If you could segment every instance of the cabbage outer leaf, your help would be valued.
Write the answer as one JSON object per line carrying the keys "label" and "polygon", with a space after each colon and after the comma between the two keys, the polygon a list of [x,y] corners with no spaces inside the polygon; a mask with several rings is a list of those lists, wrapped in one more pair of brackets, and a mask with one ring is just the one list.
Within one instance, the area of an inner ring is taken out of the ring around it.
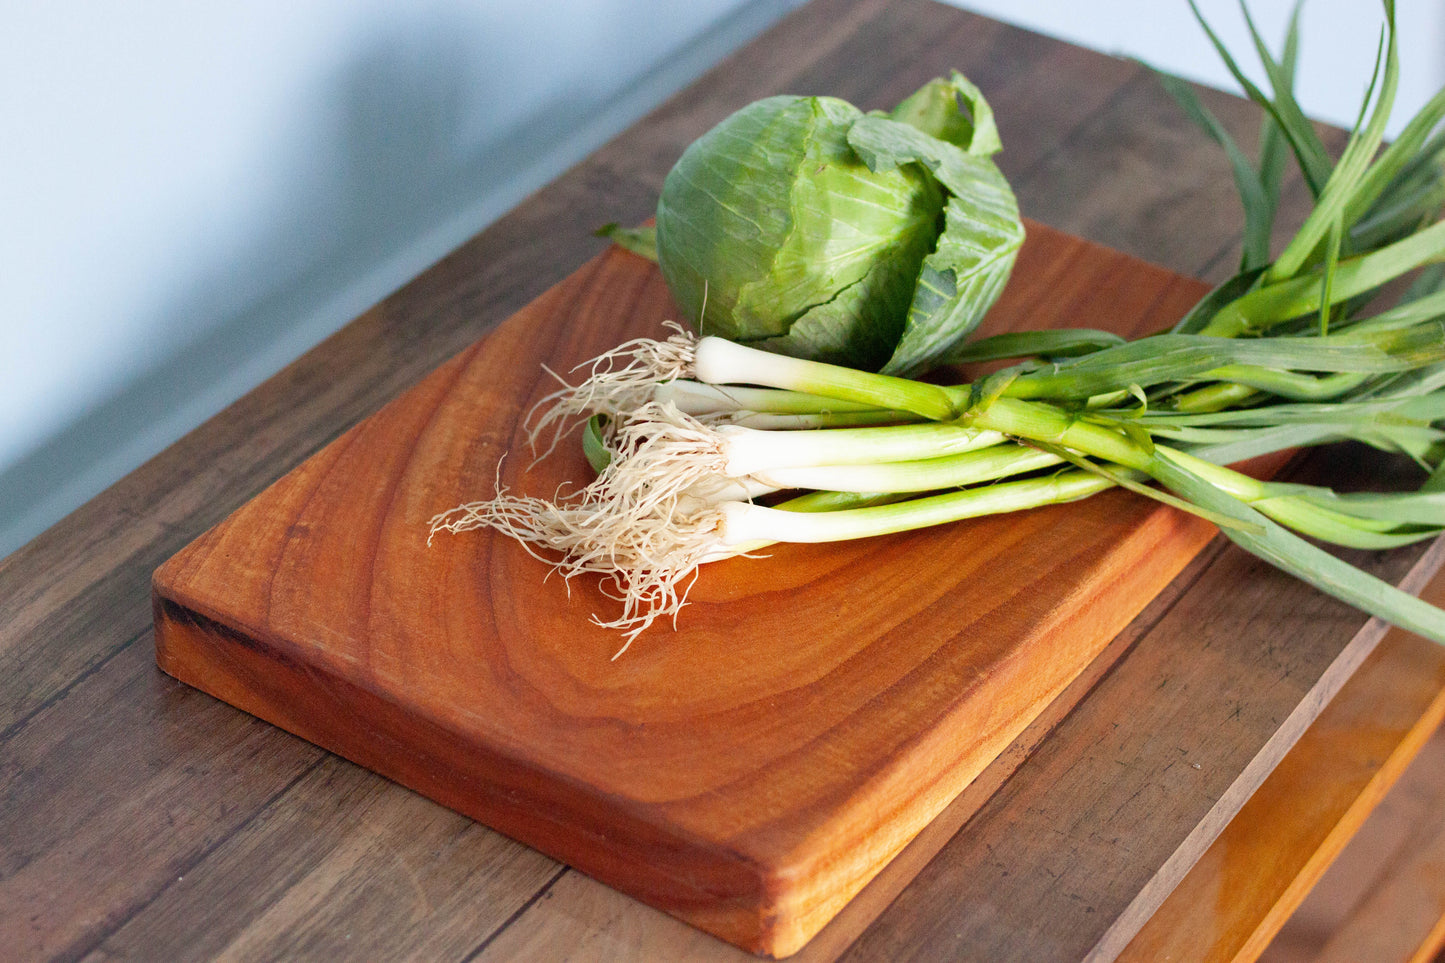
{"label": "cabbage outer leaf", "polygon": [[[740,338],[778,352],[875,371],[889,359],[901,334],[920,264],[934,245],[944,197],[935,180],[916,164],[870,171],[846,141],[849,129],[864,115],[849,104],[829,98],[806,99],[832,123],[815,125],[807,139],[807,152],[792,181],[789,199],[790,230],[765,276],[742,286],[733,314],[748,332]],[[761,341],[753,340],[762,332],[774,335]]]}
{"label": "cabbage outer leaf", "polygon": [[888,115],[890,119],[908,124],[934,137],[952,144],[972,154],[987,157],[1001,150],[1002,145],[992,110],[978,88],[955,70],[948,79],[939,78],[932,80],[902,102]]}
{"label": "cabbage outer leaf", "polygon": [[992,160],[926,133],[910,124],[871,114],[857,121],[849,130],[849,143],[871,170],[885,170],[916,162],[930,171],[950,194],[945,207],[945,226],[932,253],[923,260],[898,344],[882,369],[883,374],[914,376],[939,362],[976,327],[1003,289],[1025,237],[1014,192]]}

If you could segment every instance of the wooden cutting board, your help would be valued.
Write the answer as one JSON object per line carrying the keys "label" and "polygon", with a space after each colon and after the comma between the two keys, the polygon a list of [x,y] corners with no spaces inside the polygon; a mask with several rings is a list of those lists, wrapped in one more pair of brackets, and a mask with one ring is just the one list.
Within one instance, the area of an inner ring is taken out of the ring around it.
{"label": "wooden cutting board", "polygon": [[[575,444],[534,466],[524,447],[523,417],[555,385],[542,366],[563,372],[631,337],[659,334],[677,312],[653,264],[610,249],[291,472],[163,565],[154,576],[157,662],[169,674],[427,795],[647,902],[754,952],[783,956],[797,949],[969,783],[1213,536],[1211,525],[1127,493],[1109,492],[1085,502],[849,544],[774,548],[767,557],[707,565],[675,627],[653,627],[614,662],[620,636],[588,622],[617,605],[583,578],[568,587],[514,542],[482,532],[426,539],[434,514],[492,493],[497,476],[515,491],[544,495],[589,475]],[[985,333],[1028,327],[1095,326],[1134,336],[1167,326],[1205,291],[1202,284],[1031,223],[1028,243]]]}

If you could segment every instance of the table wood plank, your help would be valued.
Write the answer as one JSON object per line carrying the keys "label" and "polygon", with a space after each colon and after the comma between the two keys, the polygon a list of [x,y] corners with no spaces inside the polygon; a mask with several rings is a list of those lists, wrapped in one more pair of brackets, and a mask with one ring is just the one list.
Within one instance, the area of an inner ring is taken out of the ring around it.
{"label": "table wood plank", "polygon": [[[1001,159],[1028,215],[1187,273],[1215,277],[1227,272],[1237,238],[1233,184],[1216,148],[1181,119],[1140,68],[921,0],[818,0],[799,11],[361,318],[0,564],[0,942],[26,948],[20,958],[70,958],[92,949],[159,957],[192,941],[218,952],[266,946],[318,957],[350,935],[386,947],[416,867],[429,865],[449,822],[440,810],[424,832],[406,832],[428,806],[398,787],[339,763],[307,745],[163,679],[150,663],[148,582],[156,565],[306,456],[413,383],[601,249],[591,227],[648,215],[663,175],[683,145],[732,108],[761,95],[785,91],[840,94],[868,106],[887,106],[925,79],[956,65],[982,82],[999,112],[1007,147]],[[1260,573],[1236,560],[1184,586],[1174,606],[1194,619],[1166,619],[1122,655],[1112,674],[1046,738],[979,818],[1006,828],[1058,767],[1114,773],[1119,792],[1147,797],[1173,785],[1150,764],[1121,767],[1108,753],[1091,752],[1108,720],[1135,728],[1125,749],[1145,739],[1121,694],[1166,681],[1205,689],[1209,681],[1178,670],[1196,654],[1195,624],[1217,616],[1221,595]],[[476,826],[438,865],[444,879],[476,881],[475,900],[416,899],[403,930],[445,954],[502,946],[508,925],[588,882]],[[1320,609],[1276,579],[1275,599],[1303,600],[1297,611],[1261,610],[1253,632],[1257,650],[1283,621],[1306,652],[1287,661],[1291,684],[1279,686],[1277,665],[1255,677],[1239,669],[1224,706],[1262,731],[1311,704],[1365,621],[1355,612]],[[853,946],[855,959],[915,946],[967,913],[968,891],[954,889],[950,873],[969,864],[972,827]],[[1220,751],[1194,803],[1220,825],[1256,774],[1252,759]],[[1231,97],[1206,96],[1241,142],[1252,144],[1255,113]],[[1158,891],[1158,852],[1108,853]],[[302,909],[322,891],[344,895],[337,912],[305,924]],[[300,845],[296,829],[344,806],[314,845]],[[276,942],[259,942],[262,918],[283,921]],[[1181,717],[1183,731],[1220,724],[1213,716]],[[1399,555],[1380,570],[1398,575],[1410,558]],[[1301,212],[1297,187],[1286,204],[1292,218]],[[368,876],[373,886],[350,886],[353,873]]]}
{"label": "table wood plank", "polygon": [[[1445,718],[1445,648],[1393,628],[1119,957],[1120,961],[1249,961],[1257,958]],[[1445,603],[1445,578],[1437,576],[1423,596],[1437,604]],[[1426,929],[1445,909],[1439,902]]]}
{"label": "table wood plank", "polygon": [[39,711],[5,740],[0,766],[0,810],[4,816],[0,872],[0,943],[11,958],[38,959],[79,955],[159,893],[267,803],[281,796],[325,755],[295,739],[279,745],[269,727],[200,694],[157,678],[150,645],[137,637],[97,668],[83,687]]}
{"label": "table wood plank", "polygon": [[1445,729],[1439,729],[1260,957],[1261,963],[1310,963],[1367,960],[1380,963],[1419,963],[1436,958],[1445,940],[1445,807]]}
{"label": "table wood plank", "polygon": [[[469,955],[483,934],[499,929],[562,870],[555,862],[423,797],[400,789],[337,757],[325,755],[289,787],[298,804],[277,812],[270,808],[226,837],[207,858],[169,882],[158,896],[95,947],[90,959],[210,960],[222,956],[245,959],[339,959],[362,956],[372,959],[459,959]],[[247,912],[218,914],[215,909],[240,903]],[[191,921],[204,918],[220,924],[197,930]]]}

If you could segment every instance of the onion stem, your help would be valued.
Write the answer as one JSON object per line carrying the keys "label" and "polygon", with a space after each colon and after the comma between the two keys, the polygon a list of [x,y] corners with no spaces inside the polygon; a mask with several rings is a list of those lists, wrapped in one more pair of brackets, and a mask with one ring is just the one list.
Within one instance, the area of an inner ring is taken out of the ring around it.
{"label": "onion stem", "polygon": [[1112,482],[1089,471],[1071,470],[1043,478],[1007,482],[877,506],[818,513],[788,512],[739,501],[723,505],[722,541],[731,545],[755,543],[761,540],[810,543],[847,540],[901,532],[965,519],[1078,500],[1113,486]]}

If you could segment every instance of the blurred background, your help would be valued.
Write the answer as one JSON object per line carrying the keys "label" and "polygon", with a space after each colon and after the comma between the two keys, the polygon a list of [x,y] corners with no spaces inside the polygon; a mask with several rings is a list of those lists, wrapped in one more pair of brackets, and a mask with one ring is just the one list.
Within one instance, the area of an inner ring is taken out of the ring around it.
{"label": "blurred background", "polygon": [[[253,0],[247,3],[118,0],[107,4],[0,2],[0,386],[0,557],[7,555],[445,254],[796,6],[799,0],[555,0]],[[1235,89],[1182,0],[956,0],[956,5],[1109,53],[1134,56],[1215,87]],[[1381,19],[1378,5],[1360,0],[1308,0],[1304,7],[1299,99],[1310,116],[1352,126],[1373,64]],[[1396,126],[1445,83],[1445,0],[1399,0],[1402,82]],[[1200,0],[1201,8],[1235,52],[1248,50],[1248,34],[1233,0]],[[1282,38],[1290,2],[1253,0],[1256,23],[1273,44]]]}

